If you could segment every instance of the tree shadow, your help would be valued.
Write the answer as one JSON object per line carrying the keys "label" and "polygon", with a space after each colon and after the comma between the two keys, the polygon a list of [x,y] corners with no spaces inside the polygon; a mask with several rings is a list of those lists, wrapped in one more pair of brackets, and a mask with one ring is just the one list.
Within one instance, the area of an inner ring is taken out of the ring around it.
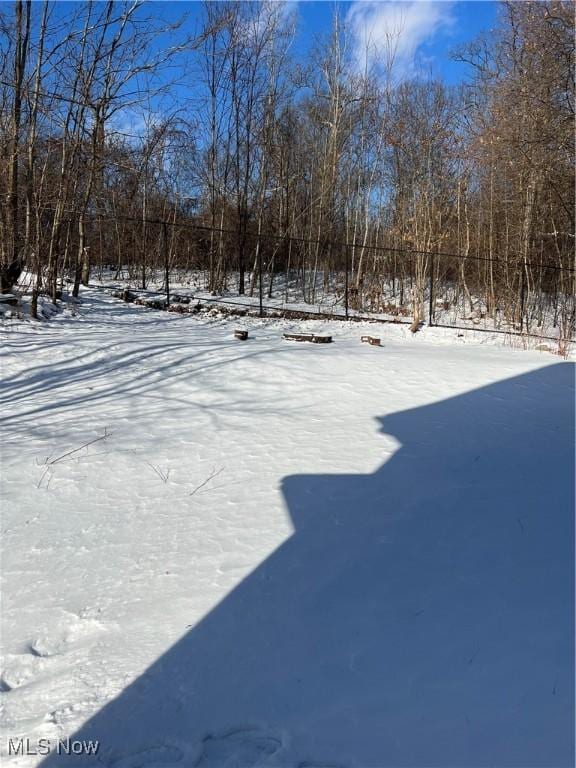
{"label": "tree shadow", "polygon": [[[205,336],[202,325],[193,326],[194,318],[165,314],[91,295],[87,306],[97,311],[97,330],[91,313],[90,328],[86,331],[74,321],[65,321],[73,332],[66,340],[66,355],[52,357],[46,362],[36,362],[38,352],[62,350],[62,336],[60,332],[53,338],[42,337],[51,330],[41,327],[32,339],[28,329],[10,330],[0,353],[0,368],[9,353],[30,361],[24,369],[0,376],[0,400],[5,407],[0,416],[0,428],[5,439],[21,439],[32,433],[43,434],[42,419],[57,416],[60,429],[69,422],[73,424],[103,404],[110,405],[128,398],[158,402],[158,408],[147,407],[147,415],[160,418],[170,404],[179,402],[174,393],[174,385],[182,381],[212,374],[217,370],[254,359],[288,356],[290,350],[253,348],[248,345],[240,346],[232,337],[218,341],[219,357],[214,358],[214,340]],[[262,413],[263,406],[244,401],[228,386],[231,379],[223,374],[219,383],[211,381],[211,392],[221,391],[226,394],[226,402],[218,406],[212,403],[209,408],[191,400],[185,404],[204,412],[211,421],[215,421],[218,412],[239,412],[249,407],[254,414]],[[170,330],[171,334],[158,340],[157,333]],[[105,327],[108,323],[115,329],[113,334]]]}
{"label": "tree shadow", "polygon": [[[285,477],[282,486],[295,533],[222,600],[220,604],[83,727],[73,738],[100,740],[99,764],[124,768],[143,766],[197,766],[201,768],[263,766],[354,766],[358,768],[510,766],[573,766],[574,733],[574,367],[568,364],[556,364],[534,372],[380,420],[381,430],[397,438],[402,447],[371,475],[317,475]],[[76,763],[53,754],[43,762],[43,768]]]}

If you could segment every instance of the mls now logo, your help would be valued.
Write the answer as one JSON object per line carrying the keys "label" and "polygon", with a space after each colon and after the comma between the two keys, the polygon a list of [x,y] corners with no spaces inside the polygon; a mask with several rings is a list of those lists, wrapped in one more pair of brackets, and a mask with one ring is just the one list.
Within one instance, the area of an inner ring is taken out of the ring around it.
{"label": "mls now logo", "polygon": [[28,738],[8,739],[8,755],[21,755],[25,756],[42,755],[47,755],[54,751],[56,754],[77,755],[93,755],[97,754],[99,747],[99,742],[90,740],[80,740],[62,739],[54,740],[46,738],[41,738],[37,740],[33,740]]}

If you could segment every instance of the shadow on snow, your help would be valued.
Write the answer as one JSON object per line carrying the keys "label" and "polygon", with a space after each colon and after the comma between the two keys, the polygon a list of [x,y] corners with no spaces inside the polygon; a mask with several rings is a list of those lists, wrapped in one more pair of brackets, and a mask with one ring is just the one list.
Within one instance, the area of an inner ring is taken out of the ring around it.
{"label": "shadow on snow", "polygon": [[[120,768],[179,765],[212,768],[259,766],[456,767],[489,766],[568,766],[573,764],[574,698],[574,493],[573,470],[574,428],[573,365],[557,364],[450,399],[380,419],[381,430],[398,438],[401,449],[371,475],[317,475],[285,477],[282,486],[295,532],[196,626],[81,728],[74,738],[100,740],[99,763]],[[43,762],[43,768],[77,763],[53,754]]]}

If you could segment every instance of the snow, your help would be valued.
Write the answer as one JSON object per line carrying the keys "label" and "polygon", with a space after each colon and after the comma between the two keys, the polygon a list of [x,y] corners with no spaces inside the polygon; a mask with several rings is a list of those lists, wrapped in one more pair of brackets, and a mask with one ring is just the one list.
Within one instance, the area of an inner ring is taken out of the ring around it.
{"label": "snow", "polygon": [[[382,348],[360,343],[360,335],[375,333],[375,325],[172,315],[122,303],[95,289],[86,289],[74,317],[64,312],[43,323],[13,322],[2,325],[2,646],[2,754],[7,768],[99,765],[117,768],[183,767],[367,768],[409,766],[569,766],[573,761],[574,682],[574,366],[550,354],[510,349],[491,336],[428,328],[413,337],[404,326],[377,326]],[[57,754],[55,744],[65,738],[100,741],[97,757]],[[9,754],[8,740],[22,737],[33,747],[49,739],[51,755]],[[316,345],[283,341],[283,331],[331,334],[334,344]],[[250,330],[246,343],[232,338],[235,327]]]}
{"label": "snow", "polygon": [[[468,300],[453,284],[436,287],[433,324],[437,327],[476,330],[498,336],[506,334],[509,340],[525,346],[534,348],[543,342],[552,349],[557,348],[563,335],[561,314],[554,312],[551,297],[536,293],[529,296],[522,328],[499,308],[492,317],[482,296],[472,294]],[[311,295],[311,285],[307,286],[306,298],[299,278],[293,273],[289,281],[283,273],[275,275],[272,291],[268,280],[263,281],[263,307],[271,310],[315,313],[344,318],[345,314],[343,280],[337,276],[317,271],[313,301]],[[258,308],[259,302],[259,286],[255,283],[255,289],[240,297],[237,292],[238,276],[235,272],[228,276],[228,288],[216,295],[208,290],[208,273],[201,270],[172,270],[170,282],[171,294],[175,297],[193,297],[202,301],[227,306]],[[348,314],[350,318],[356,317],[407,323],[411,324],[413,315],[412,292],[409,280],[403,288],[404,304],[400,304],[399,282],[380,281],[372,285],[376,293],[364,290],[363,310],[353,308],[354,298],[351,292]],[[99,269],[94,284],[104,288],[121,290],[128,288],[141,299],[165,299],[164,271],[150,270],[147,280],[147,290],[142,290],[126,269],[122,271]],[[574,297],[559,296],[560,303],[568,306]],[[425,295],[426,317],[428,313],[429,297],[428,286]],[[252,273],[246,275],[247,285],[251,286],[254,279]],[[572,341],[566,345],[573,348],[575,343],[572,335]],[[307,284],[312,276],[308,275]]]}

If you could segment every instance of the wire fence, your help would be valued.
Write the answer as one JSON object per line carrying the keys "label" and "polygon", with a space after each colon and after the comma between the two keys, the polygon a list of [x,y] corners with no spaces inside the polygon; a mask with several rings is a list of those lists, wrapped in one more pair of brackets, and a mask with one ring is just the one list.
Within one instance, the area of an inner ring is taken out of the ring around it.
{"label": "wire fence", "polygon": [[[298,311],[303,314],[411,323],[415,318],[434,326],[463,328],[573,341],[576,323],[576,275],[572,259],[559,260],[558,254],[542,247],[538,256],[507,253],[506,257],[478,252],[466,253],[419,249],[405,243],[356,241],[331,235],[313,238],[290,232],[271,232],[246,223],[233,227],[216,226],[191,219],[81,212],[77,210],[44,208],[41,215],[47,229],[53,226],[56,215],[60,234],[66,232],[67,251],[74,252],[77,223],[82,218],[91,267],[102,280],[125,281],[127,285],[164,292],[166,304],[186,286],[207,301],[241,303],[258,310],[260,315],[274,311]],[[74,270],[74,258],[64,256],[58,272],[70,275]]]}

